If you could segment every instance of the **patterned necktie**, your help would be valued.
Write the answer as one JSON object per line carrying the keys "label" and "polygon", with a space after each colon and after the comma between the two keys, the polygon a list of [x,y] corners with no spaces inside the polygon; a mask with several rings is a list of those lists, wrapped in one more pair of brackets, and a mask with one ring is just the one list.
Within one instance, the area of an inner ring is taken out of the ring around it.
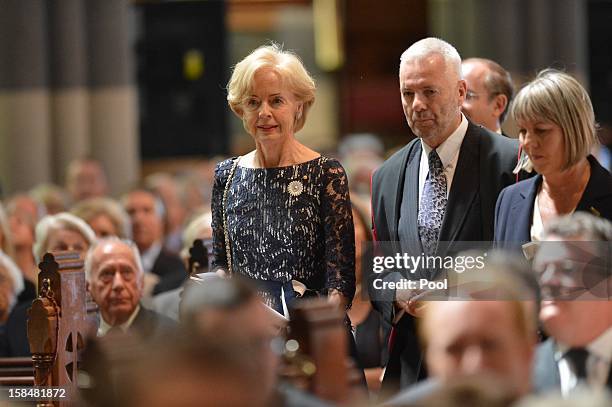
{"label": "patterned necktie", "polygon": [[442,222],[447,202],[447,185],[443,165],[436,151],[432,150],[428,155],[429,172],[424,185],[418,215],[418,230],[425,255],[433,255],[435,252]]}

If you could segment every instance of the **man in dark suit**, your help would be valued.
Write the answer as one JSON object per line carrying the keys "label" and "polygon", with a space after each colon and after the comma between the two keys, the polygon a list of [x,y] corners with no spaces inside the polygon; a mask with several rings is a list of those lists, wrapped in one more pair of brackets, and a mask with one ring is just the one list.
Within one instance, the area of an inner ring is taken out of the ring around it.
{"label": "man in dark suit", "polygon": [[541,243],[534,261],[534,269],[537,273],[543,294],[540,318],[550,338],[538,346],[536,353],[533,374],[535,390],[539,392],[560,391],[565,398],[576,388],[584,386],[612,390],[612,302],[610,296],[612,281],[610,274],[610,253],[612,238],[612,223],[605,219],[595,217],[586,213],[576,212],[575,214],[555,219],[548,224],[544,232],[545,241]]}
{"label": "man in dark suit", "polygon": [[123,241],[113,237],[100,240],[89,250],[85,264],[85,270],[87,282],[87,288],[100,310],[100,321],[98,329],[98,336],[104,336],[110,332],[118,331],[133,333],[143,338],[149,338],[154,337],[175,326],[175,322],[164,316],[143,307],[140,303],[144,281],[144,275],[137,247],[130,242]]}
{"label": "man in dark suit", "polygon": [[135,188],[123,197],[123,205],[131,220],[133,238],[140,251],[145,274],[145,295],[156,294],[178,288],[187,277],[187,273],[183,264],[178,256],[168,251],[163,247],[164,227],[163,219],[165,211],[163,203],[155,193],[145,188]]}
{"label": "man in dark suit", "polygon": [[[499,191],[514,181],[512,171],[516,163],[518,144],[513,140],[496,136],[487,130],[470,123],[460,111],[466,95],[466,83],[461,78],[461,58],[453,46],[439,39],[428,38],[417,42],[405,51],[400,60],[400,86],[402,103],[407,122],[417,138],[388,159],[372,176],[372,192],[373,228],[377,242],[395,242],[393,251],[413,255],[444,255],[455,251],[457,241],[490,241],[493,237],[493,219],[495,204]],[[421,355],[412,317],[417,314],[416,303],[410,299],[416,294],[408,290],[384,290],[373,293],[374,305],[387,320],[395,324],[390,340],[390,353],[382,388],[388,392],[396,391],[398,384],[404,387],[425,376]],[[398,282],[404,277],[396,271],[378,275],[386,282]],[[425,269],[414,275],[427,277]]]}

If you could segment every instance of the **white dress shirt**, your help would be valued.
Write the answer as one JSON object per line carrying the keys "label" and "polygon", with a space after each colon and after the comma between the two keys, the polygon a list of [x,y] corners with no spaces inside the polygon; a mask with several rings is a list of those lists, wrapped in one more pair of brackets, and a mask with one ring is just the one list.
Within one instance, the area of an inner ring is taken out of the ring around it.
{"label": "white dress shirt", "polygon": [[[450,190],[457,164],[459,152],[468,127],[468,121],[462,113],[461,115],[461,122],[455,131],[442,143],[436,149],[442,163],[447,182],[447,197]],[[420,161],[419,178],[419,195],[418,203],[420,208],[422,194],[427,176],[429,172],[428,156],[432,149],[421,138],[422,152]],[[464,175],[469,177],[469,174]]]}
{"label": "white dress shirt", "polygon": [[532,242],[542,241],[542,239],[544,228],[539,207],[539,194],[536,194],[534,201],[533,213],[532,218],[532,222],[530,230],[530,237]]}
{"label": "white dress shirt", "polygon": [[[612,359],[612,326],[601,335],[585,347],[589,353],[586,363],[587,378],[587,382],[590,387],[597,388],[603,388],[606,386]],[[573,367],[565,357],[565,354],[570,348],[562,344],[557,344],[557,349],[555,353],[555,358],[559,369],[561,389],[562,394],[565,398],[576,386],[578,381]]]}

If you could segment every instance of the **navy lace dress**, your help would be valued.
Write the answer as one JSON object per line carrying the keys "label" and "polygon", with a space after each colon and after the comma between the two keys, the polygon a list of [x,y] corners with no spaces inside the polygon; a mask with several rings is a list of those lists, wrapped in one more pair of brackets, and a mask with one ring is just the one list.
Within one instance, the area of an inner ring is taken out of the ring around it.
{"label": "navy lace dress", "polygon": [[[354,265],[355,257],[353,219],[345,171],[337,160],[322,156],[293,166],[266,168],[249,168],[238,165],[231,180],[226,200],[227,226],[230,240],[232,271],[256,281],[260,289],[260,293],[268,305],[282,313],[281,286],[287,300],[292,297],[291,280],[297,280],[325,295],[329,289],[336,289],[349,299],[353,298],[355,287]],[[217,164],[212,196],[213,268],[227,268],[223,215],[223,194],[234,159],[229,159]]]}

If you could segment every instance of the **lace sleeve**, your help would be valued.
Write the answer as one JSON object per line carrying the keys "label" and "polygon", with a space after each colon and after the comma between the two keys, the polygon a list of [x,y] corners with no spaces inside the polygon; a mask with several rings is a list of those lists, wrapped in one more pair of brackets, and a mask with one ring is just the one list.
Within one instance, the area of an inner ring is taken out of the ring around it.
{"label": "lace sleeve", "polygon": [[323,191],[321,200],[325,239],[325,256],[327,273],[326,282],[326,289],[336,289],[348,299],[348,304],[352,301],[355,291],[355,248],[353,220],[349,192],[348,181],[344,169],[338,161],[333,159],[329,159],[324,162]]}
{"label": "lace sleeve", "polygon": [[213,258],[211,270],[219,268],[227,269],[227,262],[223,224],[223,195],[226,183],[232,163],[232,159],[228,159],[217,164],[214,174],[214,180],[212,192],[211,202],[213,241]]}

